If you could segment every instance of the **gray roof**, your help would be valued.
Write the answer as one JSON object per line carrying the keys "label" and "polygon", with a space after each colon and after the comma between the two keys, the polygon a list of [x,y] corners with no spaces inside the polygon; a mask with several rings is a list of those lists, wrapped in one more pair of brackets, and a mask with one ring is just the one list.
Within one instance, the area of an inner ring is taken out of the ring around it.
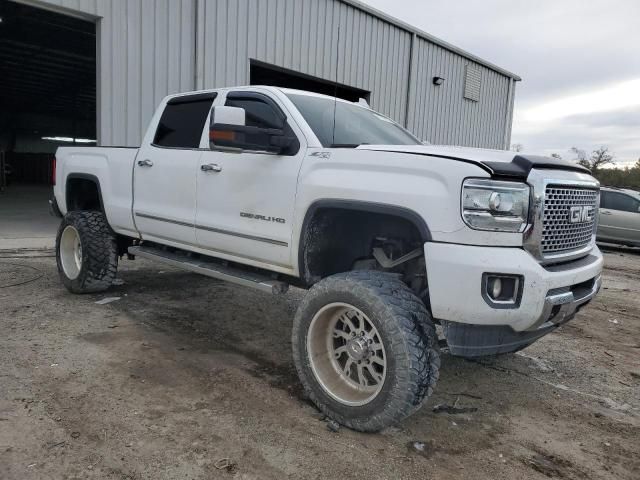
{"label": "gray roof", "polygon": [[345,3],[381,19],[404,30],[455,53],[513,79],[517,81],[522,80],[519,76],[479,57],[455,46],[413,26],[395,18],[358,0],[339,0]]}

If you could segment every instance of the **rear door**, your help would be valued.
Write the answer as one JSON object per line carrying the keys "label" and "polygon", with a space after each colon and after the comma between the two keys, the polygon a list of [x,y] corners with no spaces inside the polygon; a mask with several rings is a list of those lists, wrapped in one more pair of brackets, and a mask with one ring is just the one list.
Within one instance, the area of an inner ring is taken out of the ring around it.
{"label": "rear door", "polygon": [[[306,142],[300,129],[291,119],[287,119],[284,130],[298,139],[298,145],[291,151],[283,155],[245,151],[241,153],[213,150],[203,152],[197,174],[197,204],[196,233],[199,246],[215,252],[220,256],[232,256],[245,263],[256,264],[267,264],[272,267],[282,267],[284,271],[291,268],[291,241],[294,207],[298,176],[306,147]],[[225,98],[219,98],[216,103],[245,108],[247,125],[274,129],[275,118],[282,114],[289,117],[284,105],[275,97],[264,92],[239,90],[227,93]]]}
{"label": "rear door", "polygon": [[640,244],[640,200],[622,192],[602,191],[600,214],[598,232],[598,237],[604,240],[606,239],[624,243],[633,243]]}
{"label": "rear door", "polygon": [[196,175],[202,150],[199,145],[203,129],[216,93],[207,93],[176,97],[168,101],[157,123],[158,127],[152,138],[146,139],[138,154],[134,167],[134,197],[133,210],[136,227],[143,239],[174,243],[187,246],[196,244],[195,225],[196,203]]}

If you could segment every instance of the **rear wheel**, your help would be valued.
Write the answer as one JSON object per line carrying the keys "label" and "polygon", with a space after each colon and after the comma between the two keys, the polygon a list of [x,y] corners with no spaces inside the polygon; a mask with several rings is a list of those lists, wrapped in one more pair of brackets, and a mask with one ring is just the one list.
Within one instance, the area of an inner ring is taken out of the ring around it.
{"label": "rear wheel", "polygon": [[117,268],[117,247],[115,235],[111,230],[103,213],[95,211],[75,211],[67,213],[63,219],[59,228],[56,240],[56,256],[58,271],[61,279],[66,288],[73,293],[85,293],[104,291],[111,285],[116,276]]}
{"label": "rear wheel", "polygon": [[311,400],[329,417],[353,429],[363,431],[376,431],[394,424],[414,412],[432,392],[437,380],[440,362],[435,329],[425,306],[397,276],[376,271],[355,271],[328,277],[313,286],[303,300],[295,317],[292,336],[294,359],[301,380]]}

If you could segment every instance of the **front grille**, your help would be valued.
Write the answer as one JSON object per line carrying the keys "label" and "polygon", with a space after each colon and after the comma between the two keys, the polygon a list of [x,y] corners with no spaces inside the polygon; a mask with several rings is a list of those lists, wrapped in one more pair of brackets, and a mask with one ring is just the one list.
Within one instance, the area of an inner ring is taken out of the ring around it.
{"label": "front grille", "polygon": [[[591,242],[597,217],[598,199],[598,190],[565,186],[550,186],[546,186],[544,209],[544,215],[541,245],[543,254],[553,253],[574,250],[587,246]],[[585,207],[589,207],[590,216],[586,221],[582,221],[578,218],[575,223],[571,221],[571,207]]]}

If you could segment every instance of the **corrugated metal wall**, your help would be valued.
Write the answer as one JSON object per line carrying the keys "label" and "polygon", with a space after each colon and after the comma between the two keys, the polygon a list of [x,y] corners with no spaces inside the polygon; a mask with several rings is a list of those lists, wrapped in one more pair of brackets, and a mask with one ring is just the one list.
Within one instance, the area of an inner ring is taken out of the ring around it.
{"label": "corrugated metal wall", "polygon": [[[187,90],[249,84],[250,59],[260,61],[370,91],[372,107],[403,123],[418,136],[434,143],[503,148],[509,144],[513,103],[513,78],[437,44],[407,29],[372,14],[356,2],[347,3],[337,0],[26,0],[32,4],[58,7],[64,12],[97,18],[99,37],[98,123],[99,139],[102,145],[138,145],[157,104],[164,95]],[[465,66],[471,62],[481,69],[480,100],[476,102],[463,98]],[[446,78],[442,86],[433,85],[432,76]]]}
{"label": "corrugated metal wall", "polygon": [[[509,94],[510,85],[514,80],[421,38],[417,38],[416,51],[416,89],[407,124],[408,128],[420,137],[436,144],[448,144],[492,148],[505,148],[505,133],[511,121],[509,113],[512,107],[512,99]],[[465,73],[467,63],[477,65],[481,74],[479,102],[464,99]],[[442,85],[434,86],[432,80],[435,75],[445,79]]]}
{"label": "corrugated metal wall", "polygon": [[[199,87],[208,88],[248,84],[249,78],[249,59],[254,59],[325,79],[336,80],[340,83],[371,91],[371,106],[399,121],[404,121],[407,96],[411,34],[349,5],[333,0],[209,0],[200,4],[199,21],[201,44],[198,49],[199,61],[203,62]],[[338,26],[340,35],[338,46]]]}
{"label": "corrugated metal wall", "polygon": [[47,0],[42,2],[29,2],[35,5],[44,4],[61,8],[61,13],[79,13],[88,18],[96,18],[98,27],[98,139],[101,145],[138,146],[158,103],[166,95],[195,89],[195,0]]}

